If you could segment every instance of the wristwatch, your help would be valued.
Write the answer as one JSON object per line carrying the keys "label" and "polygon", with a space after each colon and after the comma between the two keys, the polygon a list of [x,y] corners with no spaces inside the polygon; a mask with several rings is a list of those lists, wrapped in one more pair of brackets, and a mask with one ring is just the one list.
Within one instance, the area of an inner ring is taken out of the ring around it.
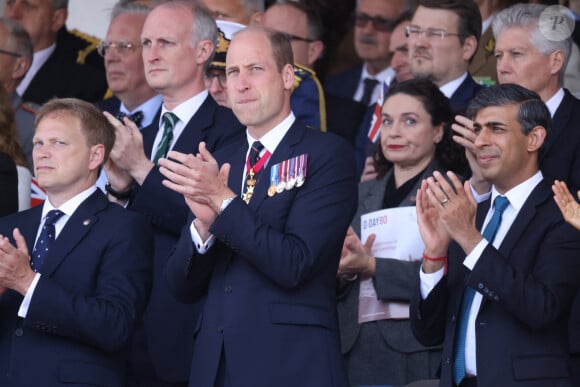
{"label": "wristwatch", "polygon": [[114,190],[109,182],[107,182],[105,186],[105,191],[109,194],[117,199],[122,200],[128,199],[131,197],[132,191],[132,187],[129,187],[126,191],[122,192],[119,192]]}

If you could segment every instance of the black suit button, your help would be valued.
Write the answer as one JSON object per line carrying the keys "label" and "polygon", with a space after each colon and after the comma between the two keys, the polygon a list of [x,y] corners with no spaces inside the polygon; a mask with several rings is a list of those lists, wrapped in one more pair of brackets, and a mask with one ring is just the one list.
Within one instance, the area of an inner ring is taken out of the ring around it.
{"label": "black suit button", "polygon": [[481,283],[479,283],[478,286],[479,289],[483,289],[484,287],[485,286]]}
{"label": "black suit button", "polygon": [[219,326],[217,329],[219,333],[223,333],[223,329],[224,331],[223,327]]}
{"label": "black suit button", "polygon": [[23,335],[23,329],[21,328],[17,328],[15,331],[15,335],[19,337]]}
{"label": "black suit button", "polygon": [[455,323],[456,321],[456,316],[454,315],[452,315],[451,320],[452,323]]}
{"label": "black suit button", "polygon": [[446,357],[445,362],[445,363],[449,365],[450,363],[451,365],[451,359],[450,357]]}
{"label": "black suit button", "polygon": [[232,288],[230,285],[226,285],[224,288],[225,293],[227,294],[231,293],[232,289]]}

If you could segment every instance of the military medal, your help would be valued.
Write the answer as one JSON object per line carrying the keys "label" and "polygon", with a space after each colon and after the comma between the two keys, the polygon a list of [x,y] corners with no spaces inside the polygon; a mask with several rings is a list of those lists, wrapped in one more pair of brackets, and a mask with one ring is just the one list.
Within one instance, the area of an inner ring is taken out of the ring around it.
{"label": "military medal", "polygon": [[254,193],[255,186],[259,180],[258,175],[268,160],[271,154],[267,151],[256,163],[253,167],[250,164],[249,153],[246,163],[246,169],[248,173],[246,177],[245,187],[245,191],[242,195],[242,198],[247,205],[250,201]]}
{"label": "military medal", "polygon": [[304,184],[306,175],[307,163],[307,158],[308,158],[307,154],[303,154],[299,156],[299,165],[296,180],[296,187],[300,187]]}
{"label": "military medal", "polygon": [[287,175],[288,177],[286,182],[285,185],[286,190],[290,190],[295,186],[296,182],[294,167],[296,158],[292,158],[288,164]]}
{"label": "military medal", "polygon": [[276,191],[277,193],[281,193],[284,191],[285,187],[285,178],[286,180],[285,173],[286,161],[283,161],[283,162],[279,164],[279,168],[278,181],[276,187]]}
{"label": "military medal", "polygon": [[272,166],[270,172],[270,185],[268,191],[268,196],[271,197],[275,195],[276,193],[276,189],[278,178],[278,174],[279,164],[275,164],[277,165]]}

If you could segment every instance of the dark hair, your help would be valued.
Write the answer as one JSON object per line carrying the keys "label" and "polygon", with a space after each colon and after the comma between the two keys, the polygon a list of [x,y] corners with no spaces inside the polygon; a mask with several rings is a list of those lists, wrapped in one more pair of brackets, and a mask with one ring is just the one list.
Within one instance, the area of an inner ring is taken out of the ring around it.
{"label": "dark hair", "polygon": [[482,22],[481,14],[477,5],[473,0],[419,0],[418,5],[426,8],[433,9],[450,10],[458,16],[458,29],[459,39],[462,45],[469,36],[474,36],[478,43],[481,36]]}
{"label": "dark hair", "polygon": [[[419,100],[430,117],[432,126],[443,124],[444,131],[441,141],[435,145],[435,153],[434,158],[442,168],[462,174],[466,171],[467,163],[464,150],[457,144],[453,140],[450,125],[454,117],[449,100],[439,89],[435,84],[428,80],[424,79],[411,79],[391,86],[385,95],[383,105],[391,97],[398,94],[404,94]],[[380,140],[376,145],[373,155],[375,167],[378,174],[377,179],[382,178],[390,169],[394,164],[386,159],[382,151]]]}
{"label": "dark hair", "polygon": [[29,166],[25,156],[18,138],[15,120],[15,113],[10,100],[6,92],[2,86],[0,86],[0,151],[1,151],[9,155],[14,161],[16,165],[23,166]]}
{"label": "dark hair", "polygon": [[473,119],[479,110],[492,106],[518,105],[518,121],[521,126],[523,134],[527,135],[535,126],[542,126],[549,132],[551,125],[551,117],[550,112],[537,93],[515,84],[508,83],[485,88],[476,94],[469,104],[466,112],[467,116]]}
{"label": "dark hair", "polygon": [[75,98],[68,98],[56,99],[56,98],[49,101],[42,106],[36,114],[35,123],[35,128],[45,118],[54,114],[66,114],[78,118],[80,121],[81,130],[85,136],[88,146],[93,146],[99,144],[103,144],[105,150],[103,163],[107,160],[115,141],[115,129],[101,111],[92,104]]}

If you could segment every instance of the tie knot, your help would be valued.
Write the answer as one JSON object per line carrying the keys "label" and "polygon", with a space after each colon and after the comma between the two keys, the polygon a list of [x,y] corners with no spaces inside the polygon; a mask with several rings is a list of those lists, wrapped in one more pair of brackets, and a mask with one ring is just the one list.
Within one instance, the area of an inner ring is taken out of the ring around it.
{"label": "tie knot", "polygon": [[378,82],[379,81],[373,78],[365,78],[363,81],[365,88],[374,88],[377,84]]}
{"label": "tie knot", "polygon": [[497,196],[494,201],[495,211],[502,213],[507,207],[509,203],[509,200],[504,196]]}
{"label": "tie knot", "polygon": [[170,130],[174,130],[172,129],[176,126],[175,125],[179,120],[179,119],[174,113],[170,112],[165,112],[162,119],[163,121],[165,131]]}
{"label": "tie knot", "polygon": [[133,113],[129,114],[122,112],[117,113],[117,118],[122,121],[124,117],[128,118],[133,122],[140,128],[144,116],[143,112],[139,110]]}
{"label": "tie knot", "polygon": [[65,214],[61,211],[56,209],[48,212],[45,219],[45,226],[48,226],[53,225],[57,222],[60,217],[64,215]]}
{"label": "tie knot", "polygon": [[255,141],[251,146],[251,148],[249,156],[250,166],[253,167],[257,162],[260,158],[260,153],[264,148],[263,143],[262,145],[260,141]]}

